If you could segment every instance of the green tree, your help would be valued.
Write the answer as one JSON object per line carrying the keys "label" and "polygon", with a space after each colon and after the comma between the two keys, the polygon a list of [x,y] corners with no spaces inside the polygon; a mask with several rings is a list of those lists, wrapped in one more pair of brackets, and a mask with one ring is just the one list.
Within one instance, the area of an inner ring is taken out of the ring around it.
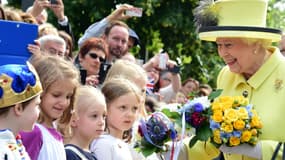
{"label": "green tree", "polygon": [[[205,42],[198,40],[193,21],[193,15],[192,10],[197,6],[198,0],[173,0],[169,1],[165,0],[113,0],[115,1],[98,0],[94,1],[90,0],[64,0],[66,14],[69,18],[72,25],[76,41],[82,35],[89,25],[105,17],[115,9],[115,5],[125,3],[131,4],[135,6],[143,8],[143,17],[139,18],[132,18],[127,21],[127,24],[137,32],[140,37],[142,44],[140,50],[136,49],[136,56],[149,58],[158,52],[162,48],[169,53],[170,57],[180,63],[182,68],[182,78],[183,80],[190,76],[198,80],[202,83],[208,83],[213,87],[215,87],[217,74],[224,64],[218,56],[215,44],[210,42]],[[267,22],[270,27],[279,28],[284,28],[285,24],[284,20],[285,12],[277,8],[274,4],[283,2],[285,0],[271,0],[269,3]],[[9,3],[14,6],[19,6],[19,0],[9,0]],[[52,14],[50,14],[49,21],[56,25],[56,20]]]}

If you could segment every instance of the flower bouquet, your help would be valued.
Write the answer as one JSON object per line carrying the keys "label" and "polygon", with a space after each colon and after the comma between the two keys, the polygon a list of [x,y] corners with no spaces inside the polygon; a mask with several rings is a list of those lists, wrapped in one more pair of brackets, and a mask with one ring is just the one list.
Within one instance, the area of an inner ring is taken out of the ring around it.
{"label": "flower bouquet", "polygon": [[147,119],[148,120],[141,120],[139,126],[139,131],[138,131],[141,137],[141,139],[138,143],[138,148],[137,146],[138,151],[142,152],[142,154],[146,157],[150,155],[155,152],[155,153],[159,153],[164,152],[168,150],[166,143],[170,141],[170,140],[174,141],[176,139],[177,135],[176,131],[174,128],[173,124],[169,119],[167,116],[160,112],[154,112],[154,113],[150,115]]}
{"label": "flower bouquet", "polygon": [[262,124],[259,117],[254,109],[252,104],[249,104],[248,99],[242,96],[236,96],[232,97],[228,96],[222,96],[217,99],[212,103],[211,108],[212,114],[210,118],[210,127],[214,135],[210,138],[212,143],[219,147],[223,144],[230,147],[237,146],[243,143],[246,143],[251,145],[255,145],[258,140],[258,136],[261,134],[260,129],[262,128]]}
{"label": "flower bouquet", "polygon": [[212,135],[212,131],[210,128],[210,121],[211,111],[210,107],[211,105],[211,101],[217,97],[221,94],[222,90],[218,90],[213,92],[207,97],[208,96],[199,97],[192,99],[188,100],[179,110],[175,112],[170,112],[172,111],[165,109],[161,111],[166,114],[169,117],[175,120],[175,124],[176,123],[180,125],[182,129],[182,135],[180,136],[184,137],[184,131],[185,129],[189,131],[189,130],[193,132],[193,136],[189,142],[189,146],[192,147],[196,144],[197,141],[207,141]]}

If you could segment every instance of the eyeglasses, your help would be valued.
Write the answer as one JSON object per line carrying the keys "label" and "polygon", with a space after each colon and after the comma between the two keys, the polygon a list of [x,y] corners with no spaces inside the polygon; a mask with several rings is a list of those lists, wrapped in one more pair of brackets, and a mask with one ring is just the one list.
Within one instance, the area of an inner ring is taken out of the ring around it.
{"label": "eyeglasses", "polygon": [[171,79],[170,79],[166,77],[163,77],[165,78],[161,78],[166,81],[171,82]]}
{"label": "eyeglasses", "polygon": [[104,62],[105,60],[105,58],[99,56],[95,53],[88,53],[88,55],[93,59],[97,59],[98,57],[100,62]]}

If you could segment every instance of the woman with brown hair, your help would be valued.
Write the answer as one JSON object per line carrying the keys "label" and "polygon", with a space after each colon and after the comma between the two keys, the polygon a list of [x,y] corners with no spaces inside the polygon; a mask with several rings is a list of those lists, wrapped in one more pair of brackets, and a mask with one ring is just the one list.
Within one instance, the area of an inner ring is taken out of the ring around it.
{"label": "woman with brown hair", "polygon": [[93,86],[97,86],[99,83],[99,72],[101,64],[105,62],[105,60],[108,55],[108,49],[107,45],[103,39],[99,38],[92,37],[85,41],[81,47],[80,48],[78,55],[79,64],[77,64],[79,69],[81,70],[81,76],[83,76],[82,71],[86,72],[84,73],[86,77],[87,78],[81,77],[81,79],[86,82],[84,83]]}

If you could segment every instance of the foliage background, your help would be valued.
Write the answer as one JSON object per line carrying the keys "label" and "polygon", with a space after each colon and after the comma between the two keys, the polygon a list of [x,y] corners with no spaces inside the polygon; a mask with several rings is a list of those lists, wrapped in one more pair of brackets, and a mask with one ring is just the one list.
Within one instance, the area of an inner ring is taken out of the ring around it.
{"label": "foliage background", "polygon": [[[198,0],[112,0],[63,0],[65,5],[65,13],[69,18],[76,40],[82,35],[89,25],[104,18],[114,10],[116,4],[121,4],[126,3],[143,8],[143,18],[132,18],[127,21],[127,24],[136,31],[140,38],[142,45],[140,49],[136,48],[134,51],[137,58],[145,59],[146,60],[158,52],[162,48],[169,53],[170,57],[180,63],[182,68],[182,81],[189,77],[193,77],[203,83],[209,83],[214,89],[216,85],[216,78],[219,71],[224,65],[222,61],[218,56],[215,44],[210,42],[203,42],[198,39],[194,27],[192,10],[197,6]],[[285,26],[284,17],[285,15],[284,10],[280,10],[280,5],[276,6],[277,3],[282,4],[285,0],[270,0],[267,19],[267,23],[269,27],[278,28],[282,28]],[[8,0],[9,4],[19,8],[21,1],[19,0]],[[55,18],[49,11],[49,21],[55,25],[57,23]]]}

